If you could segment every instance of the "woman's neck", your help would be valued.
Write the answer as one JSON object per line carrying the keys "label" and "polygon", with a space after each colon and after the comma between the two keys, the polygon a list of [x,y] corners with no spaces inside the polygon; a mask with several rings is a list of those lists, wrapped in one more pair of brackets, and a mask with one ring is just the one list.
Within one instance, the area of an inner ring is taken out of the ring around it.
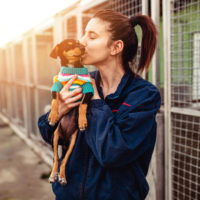
{"label": "woman's neck", "polygon": [[116,90],[125,72],[125,71],[122,65],[102,65],[97,67],[100,73],[101,79],[100,86],[102,87],[104,96],[105,97],[109,94],[114,93]]}

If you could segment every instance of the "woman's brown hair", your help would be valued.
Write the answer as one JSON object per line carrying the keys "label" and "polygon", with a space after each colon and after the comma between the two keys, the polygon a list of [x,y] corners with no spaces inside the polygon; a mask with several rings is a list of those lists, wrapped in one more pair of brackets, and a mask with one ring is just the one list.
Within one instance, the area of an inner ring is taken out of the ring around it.
{"label": "woman's brown hair", "polygon": [[150,63],[156,47],[157,41],[157,30],[155,25],[150,17],[145,15],[137,15],[133,17],[129,18],[126,16],[120,13],[116,12],[112,10],[100,10],[92,17],[94,18],[98,18],[109,23],[109,30],[107,30],[111,32],[111,40],[115,41],[116,40],[122,40],[124,44],[124,48],[122,52],[122,63],[125,68],[125,70],[129,68],[129,62],[133,61],[135,58],[137,54],[138,46],[138,38],[134,28],[136,25],[140,25],[142,31],[141,52],[139,64],[136,73],[141,73],[144,69],[148,70]]}

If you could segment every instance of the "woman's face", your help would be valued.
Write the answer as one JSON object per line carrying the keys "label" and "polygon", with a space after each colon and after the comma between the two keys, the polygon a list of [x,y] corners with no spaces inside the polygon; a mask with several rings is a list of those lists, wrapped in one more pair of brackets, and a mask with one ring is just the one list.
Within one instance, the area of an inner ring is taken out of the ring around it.
{"label": "woman's face", "polygon": [[91,65],[96,65],[96,66],[104,64],[109,60],[110,56],[111,49],[108,45],[109,40],[110,42],[111,33],[107,31],[109,24],[97,18],[92,18],[88,23],[86,27],[84,36],[81,38],[80,42],[85,46],[85,50],[86,52],[82,59],[82,64]]}

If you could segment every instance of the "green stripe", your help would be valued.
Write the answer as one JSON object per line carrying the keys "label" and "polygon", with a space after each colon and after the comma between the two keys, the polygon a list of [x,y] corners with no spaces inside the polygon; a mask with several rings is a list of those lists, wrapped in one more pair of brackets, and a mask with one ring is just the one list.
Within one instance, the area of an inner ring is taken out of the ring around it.
{"label": "green stripe", "polygon": [[65,74],[74,74],[83,75],[88,74],[88,69],[84,67],[82,68],[76,68],[66,67],[62,66],[61,68],[61,72]]}
{"label": "green stripe", "polygon": [[[82,80],[87,82],[91,82],[91,80],[90,80],[88,76],[88,78],[82,77],[79,76],[77,80]],[[89,80],[88,81],[88,79],[89,79]]]}

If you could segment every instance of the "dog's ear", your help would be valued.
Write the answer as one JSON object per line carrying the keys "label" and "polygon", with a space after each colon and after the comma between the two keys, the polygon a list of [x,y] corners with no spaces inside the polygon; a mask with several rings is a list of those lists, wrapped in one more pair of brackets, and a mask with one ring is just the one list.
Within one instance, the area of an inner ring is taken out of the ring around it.
{"label": "dog's ear", "polygon": [[57,58],[58,56],[58,52],[59,48],[57,44],[56,46],[52,51],[50,55],[52,58]]}

